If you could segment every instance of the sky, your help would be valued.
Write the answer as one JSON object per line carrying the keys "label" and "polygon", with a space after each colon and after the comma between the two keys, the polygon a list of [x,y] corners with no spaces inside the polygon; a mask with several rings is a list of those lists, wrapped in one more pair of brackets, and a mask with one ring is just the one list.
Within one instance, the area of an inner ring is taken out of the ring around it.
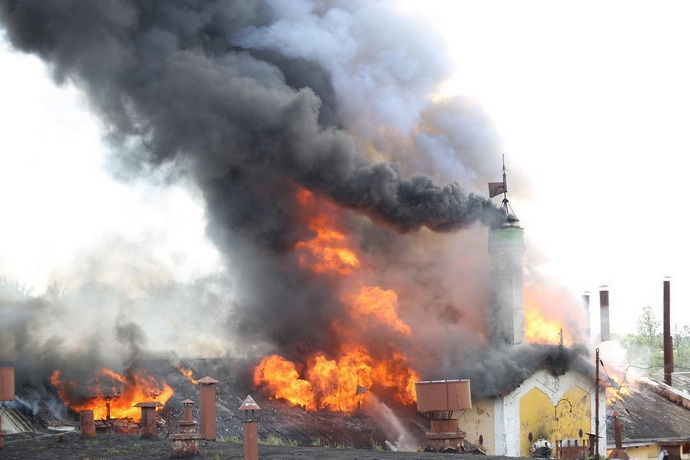
{"label": "sky", "polygon": [[[682,2],[605,2],[398,0],[400,10],[427,22],[442,35],[457,71],[440,92],[459,95],[480,106],[498,133],[508,172],[511,204],[525,230],[527,242],[526,263],[578,295],[590,290],[595,323],[600,285],[610,287],[611,332],[622,334],[634,332],[636,319],[647,304],[661,320],[662,280],[669,276],[672,288],[672,320],[676,325],[690,324],[690,272],[683,201],[690,140],[684,129],[690,125],[690,32],[685,23],[690,7]],[[0,207],[3,217],[0,229],[0,276],[18,280],[40,294],[52,283],[79,283],[80,272],[73,265],[90,248],[123,239],[134,245],[155,248],[146,254],[148,265],[180,281],[192,280],[223,269],[220,255],[206,237],[202,201],[190,186],[160,182],[120,182],[107,171],[107,148],[98,119],[90,113],[86,101],[71,85],[54,86],[44,65],[36,58],[12,52],[4,41],[0,45]],[[128,277],[129,262],[126,256],[103,276]],[[486,180],[500,181],[500,170]]]}
{"label": "sky", "polygon": [[539,270],[576,292],[590,291],[592,309],[598,309],[598,291],[603,284],[609,287],[612,333],[633,333],[642,308],[648,304],[660,321],[662,317],[662,287],[665,276],[671,279],[672,324],[690,324],[690,268],[686,262],[689,252],[684,214],[685,178],[689,166],[690,86],[690,32],[684,22],[690,12],[690,5],[684,2],[438,1],[419,2],[405,1],[404,6],[426,16],[445,37],[456,66],[456,76],[447,83],[447,91],[471,98],[485,110],[498,132],[506,158],[511,204],[524,228],[529,245],[526,259],[532,258]]}

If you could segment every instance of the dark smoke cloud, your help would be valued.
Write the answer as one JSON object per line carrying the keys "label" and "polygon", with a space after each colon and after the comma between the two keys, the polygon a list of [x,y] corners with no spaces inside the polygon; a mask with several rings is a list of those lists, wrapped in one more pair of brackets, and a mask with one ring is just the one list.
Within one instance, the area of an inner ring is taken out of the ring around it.
{"label": "dark smoke cloud", "polygon": [[[349,133],[318,124],[323,102],[334,98],[320,64],[295,57],[266,58],[266,51],[253,53],[251,48],[242,49],[232,43],[253,43],[255,36],[281,22],[285,7],[263,2],[132,2],[111,0],[102,2],[76,1],[64,2],[24,1],[3,3],[3,18],[12,44],[25,51],[37,53],[51,64],[56,80],[72,79],[89,93],[91,102],[103,116],[115,137],[141,139],[152,161],[165,162],[177,157],[191,157],[202,181],[225,176],[231,167],[280,172],[286,179],[326,195],[338,203],[366,213],[405,232],[425,226],[435,230],[455,230],[478,220],[490,224],[501,218],[500,212],[486,199],[462,192],[457,183],[440,186],[420,174],[407,179],[394,164],[370,161],[360,151]],[[323,11],[313,10],[312,16],[331,12],[319,2]],[[309,3],[295,2],[305,9]]]}
{"label": "dark smoke cloud", "polygon": [[141,326],[129,321],[122,315],[117,320],[115,327],[115,332],[117,341],[126,348],[127,353],[124,365],[125,368],[129,368],[134,365],[137,364],[141,356],[142,348],[146,342],[146,336]]}
{"label": "dark smoke cloud", "polygon": [[[485,121],[461,104],[434,108],[427,96],[449,72],[437,39],[394,13],[386,2],[352,1],[255,1],[6,0],[0,3],[0,20],[13,47],[39,56],[49,65],[56,82],[72,82],[86,94],[94,111],[99,114],[118,153],[117,163],[125,176],[160,166],[172,175],[191,175],[205,198],[210,237],[225,254],[229,265],[237,270],[235,313],[228,323],[230,332],[250,343],[268,342],[290,357],[315,349],[329,349],[333,344],[327,327],[342,309],[330,278],[302,272],[292,251],[296,242],[311,239],[311,230],[302,223],[294,194],[302,187],[357,213],[350,223],[352,231],[366,229],[359,233],[363,249],[377,252],[373,239],[388,239],[398,254],[408,251],[399,234],[424,231],[448,232],[480,224],[493,225],[503,220],[504,213],[484,197],[464,191],[457,183],[438,184],[430,175],[407,175],[403,165],[427,165],[435,176],[446,176],[449,163],[473,187],[483,172],[482,154],[496,151],[489,130],[474,129]],[[143,341],[135,324],[125,321],[117,337],[129,344],[132,358]],[[396,152],[399,143],[387,141],[389,131],[392,137],[414,136],[414,145],[430,151]],[[433,310],[441,309],[454,322],[462,321],[463,315],[440,299]],[[361,223],[361,214],[386,228],[373,231],[371,222]],[[449,133],[462,120],[462,139]],[[409,161],[415,155],[429,160]],[[469,156],[461,168],[463,153]]]}

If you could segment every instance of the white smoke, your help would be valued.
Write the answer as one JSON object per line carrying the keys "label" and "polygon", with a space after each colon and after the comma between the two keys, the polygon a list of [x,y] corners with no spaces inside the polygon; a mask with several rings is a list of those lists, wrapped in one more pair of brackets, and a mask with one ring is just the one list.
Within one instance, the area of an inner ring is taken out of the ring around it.
{"label": "white smoke", "polygon": [[388,448],[393,451],[416,451],[419,447],[418,442],[408,429],[403,424],[398,416],[392,411],[390,407],[383,403],[374,395],[370,394],[366,399],[366,403],[364,407],[365,411],[390,439],[385,441]]}

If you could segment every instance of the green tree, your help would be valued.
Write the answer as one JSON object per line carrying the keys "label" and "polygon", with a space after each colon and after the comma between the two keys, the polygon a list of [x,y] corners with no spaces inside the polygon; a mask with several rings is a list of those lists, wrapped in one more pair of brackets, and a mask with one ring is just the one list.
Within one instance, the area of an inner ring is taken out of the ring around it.
{"label": "green tree", "polygon": [[656,376],[663,367],[663,340],[660,328],[660,322],[656,317],[650,306],[646,305],[637,321],[636,328],[636,334],[631,334],[626,336],[623,342],[628,351],[627,358],[630,363],[640,367],[642,372],[650,376]]}
{"label": "green tree", "polygon": [[674,365],[677,371],[690,371],[690,325],[686,324],[679,328],[676,324],[674,328],[673,338],[674,358]]}

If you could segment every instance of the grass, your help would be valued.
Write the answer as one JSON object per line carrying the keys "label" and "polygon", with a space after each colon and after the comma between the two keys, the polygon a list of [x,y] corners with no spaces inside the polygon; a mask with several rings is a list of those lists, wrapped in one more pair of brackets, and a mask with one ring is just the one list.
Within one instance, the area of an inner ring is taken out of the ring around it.
{"label": "grass", "polygon": [[283,445],[283,443],[281,439],[273,435],[269,435],[265,440],[261,441],[259,441],[259,444],[270,445],[276,446]]}
{"label": "grass", "polygon": [[242,440],[237,436],[232,436],[228,438],[219,438],[218,442],[237,443],[242,443]]}

